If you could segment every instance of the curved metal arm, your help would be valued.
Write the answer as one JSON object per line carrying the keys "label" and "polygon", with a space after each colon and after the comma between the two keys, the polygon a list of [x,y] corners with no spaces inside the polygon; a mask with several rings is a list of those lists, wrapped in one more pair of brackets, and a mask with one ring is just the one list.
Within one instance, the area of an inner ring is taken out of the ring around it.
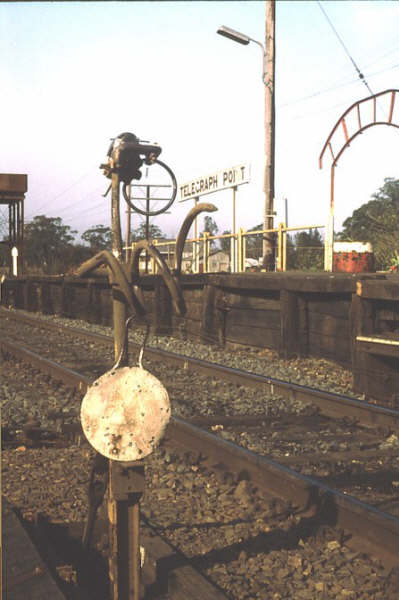
{"label": "curved metal arm", "polygon": [[140,256],[143,251],[147,251],[157,263],[161,275],[171,295],[174,308],[179,316],[183,316],[186,312],[186,308],[182,293],[177,281],[173,277],[168,266],[159,252],[151,243],[146,240],[142,240],[137,243],[132,253],[129,263],[133,278],[133,282],[135,293],[141,294],[141,291],[135,283],[137,282],[139,275],[139,262]]}
{"label": "curved metal arm", "polygon": [[84,263],[77,269],[76,274],[79,278],[83,276],[104,263],[109,267],[115,282],[119,287],[131,309],[140,316],[144,316],[146,312],[144,305],[132,290],[130,286],[127,278],[120,264],[113,254],[106,250],[105,249]]}
{"label": "curved metal arm", "polygon": [[181,267],[183,251],[187,236],[191,226],[194,220],[200,213],[205,212],[214,212],[218,210],[216,206],[210,203],[201,203],[193,207],[188,214],[185,219],[182,225],[176,240],[175,257],[175,275],[178,277],[181,273]]}

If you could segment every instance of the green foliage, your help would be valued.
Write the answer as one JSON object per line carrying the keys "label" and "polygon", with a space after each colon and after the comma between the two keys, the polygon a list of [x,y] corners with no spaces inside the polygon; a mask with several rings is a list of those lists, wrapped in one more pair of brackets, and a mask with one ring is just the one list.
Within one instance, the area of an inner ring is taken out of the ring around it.
{"label": "green foliage", "polygon": [[[230,253],[231,243],[231,238],[222,238],[220,241],[219,239],[221,251],[222,250],[227,253]],[[231,234],[231,230],[224,230],[222,233],[222,235],[224,235]]]}
{"label": "green foliage", "polygon": [[[263,256],[263,235],[253,235],[255,236],[250,236],[246,238],[246,254],[247,258],[258,259]],[[249,232],[263,230],[263,222],[253,227],[248,230]]]}
{"label": "green foliage", "polygon": [[110,251],[112,243],[112,238],[111,229],[107,226],[100,224],[99,225],[93,226],[89,229],[84,232],[81,237],[84,241],[88,243],[91,249],[96,253],[106,249]]}
{"label": "green foliage", "polygon": [[[204,230],[200,234],[202,237],[205,231],[209,233],[211,237],[217,235],[219,230],[218,226],[215,221],[210,215],[204,217]],[[210,245],[211,247],[215,247],[216,243],[215,244],[216,240],[211,240]]]}
{"label": "green foliage", "polygon": [[68,265],[67,255],[70,254],[75,232],[68,226],[63,224],[61,218],[57,217],[54,218],[43,215],[39,215],[34,217],[32,221],[25,226],[24,234],[25,246],[25,259],[27,267],[33,268],[46,274],[54,274],[63,271]]}
{"label": "green foliage", "polygon": [[353,212],[352,216],[344,221],[342,230],[336,237],[341,241],[351,241],[370,242],[373,247],[377,269],[388,269],[399,252],[399,179],[385,178],[383,186],[373,195],[371,200]]}
{"label": "green foliage", "polygon": [[[131,232],[131,241],[135,242],[146,239],[146,225],[144,220],[138,227]],[[159,226],[149,223],[149,239],[164,238],[165,236]]]}
{"label": "green foliage", "polygon": [[287,236],[287,270],[295,269],[298,270],[304,270],[319,271],[324,269],[324,244],[318,229],[311,229],[307,231],[301,231],[293,236]]}
{"label": "green foliage", "polygon": [[84,262],[93,256],[93,252],[92,249],[85,245],[81,244],[71,244],[66,247],[64,252],[63,259],[62,271],[65,273],[71,273]]}

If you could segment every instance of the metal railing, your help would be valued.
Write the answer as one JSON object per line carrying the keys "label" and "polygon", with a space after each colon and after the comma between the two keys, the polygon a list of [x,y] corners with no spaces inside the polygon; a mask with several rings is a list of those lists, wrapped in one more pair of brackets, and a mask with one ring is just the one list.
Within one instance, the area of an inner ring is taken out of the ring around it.
{"label": "metal railing", "polygon": [[[276,252],[276,271],[287,271],[287,234],[291,232],[308,231],[314,229],[324,229],[326,225],[312,225],[293,227],[287,227],[281,222],[277,228],[263,230],[247,231],[240,227],[235,234],[230,233],[212,236],[208,232],[204,232],[201,236],[187,240],[185,246],[186,250],[183,254],[183,263],[182,272],[191,273],[226,271],[237,273],[244,272],[251,268],[252,261],[261,269],[263,234],[275,234],[276,238],[275,248]],[[155,239],[151,242],[163,255],[169,267],[173,269],[176,240],[162,241]],[[213,245],[220,240],[230,240],[229,249]],[[156,273],[157,269],[154,259],[150,259],[147,272]],[[324,253],[324,270],[329,270],[325,260],[326,248],[318,245],[317,250]],[[248,248],[250,240],[259,239],[259,249],[253,244],[252,248]],[[217,253],[224,253],[225,257],[219,255],[219,261],[210,259]],[[258,253],[258,259],[248,259],[248,252],[253,255]],[[141,264],[145,265],[144,257]]]}

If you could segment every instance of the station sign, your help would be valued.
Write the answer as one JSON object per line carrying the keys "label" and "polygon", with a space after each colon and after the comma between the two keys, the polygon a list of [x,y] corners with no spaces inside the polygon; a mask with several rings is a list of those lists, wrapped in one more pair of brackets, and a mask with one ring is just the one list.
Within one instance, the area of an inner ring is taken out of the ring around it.
{"label": "station sign", "polygon": [[211,193],[238,186],[245,183],[249,183],[250,179],[250,163],[244,163],[239,165],[220,170],[206,176],[199,177],[193,180],[179,186],[180,194],[180,202]]}

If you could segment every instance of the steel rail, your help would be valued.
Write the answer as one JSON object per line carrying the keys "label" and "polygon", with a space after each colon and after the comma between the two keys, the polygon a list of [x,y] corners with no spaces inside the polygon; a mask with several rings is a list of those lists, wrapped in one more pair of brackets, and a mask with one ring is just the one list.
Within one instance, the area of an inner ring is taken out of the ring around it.
{"label": "steel rail", "polygon": [[[147,560],[150,564],[149,568],[145,564],[144,575],[144,584],[150,588],[161,585],[172,600],[185,600],[188,596],[193,600],[202,600],[206,598],[210,600],[222,600],[227,598],[223,591],[196,569],[190,566],[190,560],[179,552],[153,530],[152,536],[144,535],[141,540],[145,547],[148,555]],[[27,349],[5,340],[0,340],[0,353],[10,354],[59,380],[65,384],[84,393],[94,380],[43,357]],[[151,529],[150,523],[146,522],[147,529]]]}
{"label": "steel rail", "polygon": [[[398,433],[399,429],[399,411],[376,405],[354,398],[281,380],[275,378],[233,368],[203,360],[147,346],[146,355],[166,363],[238,384],[257,388],[295,401],[312,402],[326,415],[336,418],[346,417],[353,419],[359,424],[370,427],[380,427]],[[0,316],[7,316],[12,319],[24,321],[32,325],[52,329],[58,329],[63,328],[67,333],[104,344],[113,344],[112,337],[75,328],[48,322],[44,320],[23,315],[1,308]],[[140,345],[129,341],[129,347],[136,350],[140,350]]]}
{"label": "steel rail", "polygon": [[[197,452],[205,457],[207,463],[214,469],[225,469],[246,475],[256,485],[266,493],[291,501],[305,516],[317,517],[319,524],[325,523],[349,531],[354,536],[356,545],[360,544],[363,551],[376,555],[388,566],[399,567],[399,556],[397,550],[399,543],[399,518],[380,511],[350,496],[333,489],[315,479],[301,474],[264,456],[260,456],[250,451],[196,427],[177,417],[172,417],[166,433],[166,442],[182,447],[183,451]],[[27,349],[5,340],[0,340],[0,350],[25,361],[76,389],[84,391],[90,386],[93,380],[77,372],[42,357]]]}

